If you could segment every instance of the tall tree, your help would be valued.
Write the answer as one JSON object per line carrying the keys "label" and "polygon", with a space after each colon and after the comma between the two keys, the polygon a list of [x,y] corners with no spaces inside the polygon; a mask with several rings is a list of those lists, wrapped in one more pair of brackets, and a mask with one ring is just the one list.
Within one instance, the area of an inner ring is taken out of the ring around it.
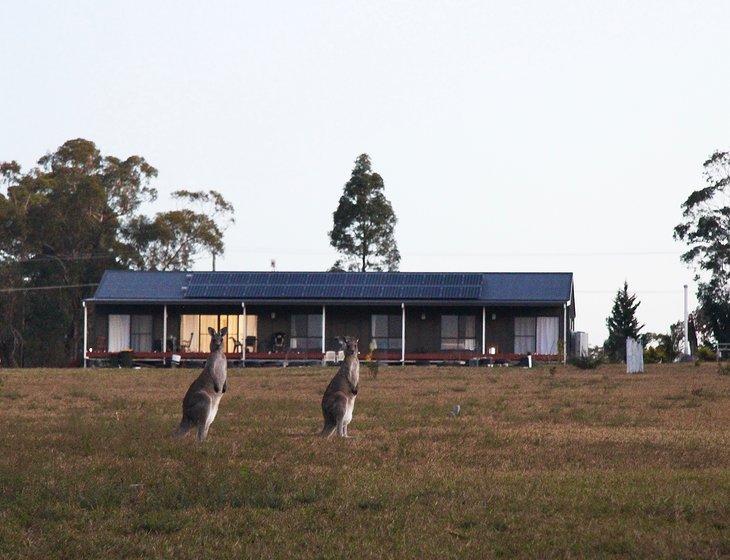
{"label": "tall tree", "polygon": [[636,315],[636,311],[640,304],[636,299],[636,295],[629,293],[627,281],[625,282],[622,289],[617,290],[610,316],[606,319],[609,335],[604,344],[605,351],[612,360],[626,360],[625,344],[628,337],[638,339],[640,332],[644,325],[639,325]]}
{"label": "tall tree", "polygon": [[681,257],[684,262],[695,266],[695,278],[698,282],[698,292],[699,312],[716,342],[730,342],[730,152],[717,152],[702,164],[705,186],[693,191],[683,204],[683,221],[674,228],[674,238],[686,242],[689,248]]}
{"label": "tall tree", "polygon": [[132,250],[128,260],[134,268],[150,270],[179,270],[189,268],[197,254],[208,253],[215,255],[222,254],[224,249],[223,240],[224,231],[233,221],[233,207],[217,191],[194,191],[181,190],[171,193],[174,199],[185,204],[181,209],[158,213],[152,218],[143,215],[134,217],[124,229],[125,236],[130,240]]}
{"label": "tall tree", "polygon": [[[671,362],[685,353],[684,338],[684,321],[680,320],[670,325],[669,333],[649,333],[643,334],[640,338],[645,347],[652,343],[656,343],[654,347],[653,355],[657,358],[667,362]],[[688,323],[688,331],[690,346],[690,354],[693,356],[697,349],[697,334],[695,329],[693,316],[690,315]]]}
{"label": "tall tree", "polygon": [[363,154],[357,158],[350,178],[345,185],[336,210],[333,214],[333,229],[329,232],[330,242],[344,257],[335,263],[332,269],[356,271],[381,270],[397,271],[401,259],[394,236],[394,230],[397,220],[391,204],[384,194],[384,183],[380,174],[372,172],[370,156]]}
{"label": "tall tree", "polygon": [[[220,223],[230,219],[231,207],[216,192],[179,194],[189,205],[212,202],[226,217],[186,208],[183,219],[172,213],[159,213],[153,221],[139,212],[143,203],[155,200],[158,192],[150,184],[158,172],[139,155],[124,159],[102,155],[93,142],[82,139],[68,140],[54,152],[39,159],[37,166],[24,173],[16,162],[0,163],[0,181],[5,190],[0,190],[0,291],[0,360],[11,365],[63,365],[78,358],[81,338],[81,301],[91,293],[106,268],[188,268],[201,253],[222,251]],[[158,247],[161,254],[170,255],[162,261],[150,246]],[[148,231],[144,226],[156,220],[159,228]]]}

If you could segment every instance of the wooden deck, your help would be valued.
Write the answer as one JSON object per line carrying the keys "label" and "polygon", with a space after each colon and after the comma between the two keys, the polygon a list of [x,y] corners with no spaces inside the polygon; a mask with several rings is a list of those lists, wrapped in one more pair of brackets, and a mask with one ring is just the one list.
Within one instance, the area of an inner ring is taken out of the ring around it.
{"label": "wooden deck", "polygon": [[[485,365],[490,363],[501,364],[516,363],[525,356],[517,354],[482,355],[477,352],[463,351],[442,351],[444,352],[405,353],[405,363],[414,364],[465,363],[476,360]],[[319,351],[299,351],[292,350],[285,352],[247,352],[244,361],[240,353],[225,353],[229,362],[236,364],[265,365],[279,365],[287,363],[321,363],[325,354]],[[173,353],[169,352],[133,352],[132,357],[133,364],[166,365],[172,363],[173,355],[180,356],[180,364],[193,364],[205,361],[210,353],[202,352]],[[402,356],[400,351],[380,351],[371,356],[360,353],[360,361],[375,361],[385,363],[402,363]],[[87,354],[88,361],[93,365],[111,365],[117,362],[120,353],[101,351],[94,351]],[[562,358],[558,355],[541,355],[533,354],[533,360],[537,362],[559,362]]]}

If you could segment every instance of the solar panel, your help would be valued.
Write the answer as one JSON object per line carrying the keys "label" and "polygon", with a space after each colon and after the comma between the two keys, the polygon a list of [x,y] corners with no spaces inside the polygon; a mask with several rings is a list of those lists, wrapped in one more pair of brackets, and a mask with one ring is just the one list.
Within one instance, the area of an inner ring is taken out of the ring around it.
{"label": "solar panel", "polygon": [[444,273],[372,272],[367,273],[289,272],[168,272],[164,273],[107,271],[95,295],[100,300],[150,299],[155,300],[193,299],[264,300],[367,300],[396,302],[414,300],[492,302],[554,302],[563,303],[571,298],[573,278],[572,273]]}
{"label": "solar panel", "polygon": [[563,278],[545,279],[520,275],[517,282],[504,281],[488,283],[490,275],[478,273],[399,273],[377,272],[366,273],[234,272],[192,272],[185,298],[270,299],[362,299],[385,300],[483,300],[486,292],[502,300],[516,294],[526,299],[540,297],[541,288],[554,291],[565,285]]}

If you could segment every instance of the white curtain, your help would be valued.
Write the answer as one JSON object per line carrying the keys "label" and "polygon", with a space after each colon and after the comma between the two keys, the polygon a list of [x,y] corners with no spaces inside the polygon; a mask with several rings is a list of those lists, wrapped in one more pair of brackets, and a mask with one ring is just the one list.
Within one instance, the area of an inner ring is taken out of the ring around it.
{"label": "white curtain", "polygon": [[559,326],[559,317],[537,317],[537,343],[536,354],[553,355],[558,354]]}
{"label": "white curtain", "polygon": [[117,352],[130,348],[130,315],[123,315],[109,314],[108,333],[108,348],[109,352]]}

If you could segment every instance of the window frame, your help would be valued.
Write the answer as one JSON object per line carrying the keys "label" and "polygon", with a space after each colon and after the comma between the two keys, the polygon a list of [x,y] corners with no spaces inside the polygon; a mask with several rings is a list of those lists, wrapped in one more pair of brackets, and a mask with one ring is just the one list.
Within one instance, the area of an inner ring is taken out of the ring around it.
{"label": "window frame", "polygon": [[[477,350],[476,321],[476,315],[465,313],[447,313],[441,314],[440,327],[440,351],[465,351],[474,352]],[[453,318],[456,320],[456,336],[444,336],[444,322]],[[469,333],[469,326],[471,326],[471,333]]]}
{"label": "window frame", "polygon": [[[210,336],[207,330],[208,326],[214,326],[218,332],[225,325],[228,329],[225,339],[224,351],[230,353],[234,351],[235,344],[229,337],[240,340],[242,321],[242,314],[232,314],[224,313],[220,314],[204,313],[197,314],[193,313],[180,314],[180,341],[187,340],[190,335],[190,332],[182,332],[185,325],[184,317],[195,317],[194,321],[198,328],[193,331],[193,340],[190,348],[190,352],[197,352],[204,353],[209,352],[210,342]],[[210,318],[215,316],[215,323],[206,320],[203,327],[203,318]],[[225,317],[225,321],[220,320]]]}
{"label": "window frame", "polygon": [[[559,349],[561,340],[561,318],[554,315],[538,315],[534,316],[523,316],[515,317],[515,324],[513,332],[514,338],[514,352],[517,354],[538,354],[537,350],[538,346],[538,327],[539,319],[549,319],[553,321],[557,321],[557,328],[555,331],[556,337],[555,341],[556,347],[556,351]],[[518,335],[516,323],[518,319],[528,319],[532,321],[532,335]],[[528,339],[532,340],[531,350],[524,351],[518,351],[517,339]]]}
{"label": "window frame", "polygon": [[[521,316],[513,318],[515,319],[513,331],[514,342],[513,343],[513,349],[515,354],[535,354],[537,347],[537,316]],[[530,320],[532,323],[532,334],[517,334],[517,319],[522,320]],[[532,341],[532,345],[527,345],[529,349],[525,351],[519,350],[518,352],[518,339],[523,340],[527,339]]]}
{"label": "window frame", "polygon": [[[151,352],[154,342],[153,338],[154,334],[154,319],[152,314],[130,314],[129,327],[129,347],[135,352]],[[140,326],[148,326],[150,330],[134,330],[140,328]],[[141,344],[144,342],[149,342],[149,344]],[[144,318],[146,321],[139,321]]]}
{"label": "window frame", "polygon": [[[289,345],[290,349],[307,351],[314,350],[322,351],[322,327],[323,317],[322,313],[292,313],[290,321],[291,329],[289,339]],[[305,318],[304,321],[306,331],[306,335],[301,335],[297,332],[296,323],[297,318]],[[318,318],[316,325],[313,321],[314,316]]]}
{"label": "window frame", "polygon": [[[371,327],[370,331],[371,339],[376,345],[376,350],[402,350],[402,315],[395,313],[371,313]],[[385,324],[385,332],[384,336],[376,333],[376,324],[377,318],[384,318]]]}

